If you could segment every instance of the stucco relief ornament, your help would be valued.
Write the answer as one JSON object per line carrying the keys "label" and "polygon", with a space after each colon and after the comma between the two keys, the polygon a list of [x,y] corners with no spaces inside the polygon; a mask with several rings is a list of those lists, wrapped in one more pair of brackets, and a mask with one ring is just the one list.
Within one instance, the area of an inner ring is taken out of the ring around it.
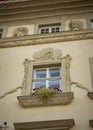
{"label": "stucco relief ornament", "polygon": [[70,20],[69,26],[71,30],[76,30],[83,29],[83,25],[82,21],[78,20],[72,20],[71,22]]}
{"label": "stucco relief ornament", "polygon": [[14,33],[15,38],[16,37],[20,36],[24,36],[28,34],[28,29],[24,27],[19,27],[21,28],[17,28]]}
{"label": "stucco relief ornament", "polygon": [[33,59],[37,61],[47,60],[51,60],[62,59],[62,54],[61,50],[55,50],[51,48],[49,48],[45,49],[47,48],[43,49],[42,50],[37,52],[33,55]]}

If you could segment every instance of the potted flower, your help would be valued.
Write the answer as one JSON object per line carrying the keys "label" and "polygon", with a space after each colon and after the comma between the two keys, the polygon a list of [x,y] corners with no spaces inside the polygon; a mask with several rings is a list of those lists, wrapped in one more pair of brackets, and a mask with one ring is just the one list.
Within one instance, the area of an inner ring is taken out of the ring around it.
{"label": "potted flower", "polygon": [[41,100],[46,100],[53,96],[53,95],[58,93],[62,93],[62,90],[61,90],[56,87],[52,88],[50,87],[46,88],[42,87],[43,88],[34,88],[33,91],[34,91],[33,95],[35,95],[39,96]]}

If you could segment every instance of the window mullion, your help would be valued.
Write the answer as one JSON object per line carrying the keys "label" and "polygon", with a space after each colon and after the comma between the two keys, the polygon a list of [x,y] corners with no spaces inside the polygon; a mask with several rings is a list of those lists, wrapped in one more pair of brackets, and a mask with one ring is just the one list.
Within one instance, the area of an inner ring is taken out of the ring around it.
{"label": "window mullion", "polygon": [[51,29],[53,28],[49,27],[49,33],[51,33]]}

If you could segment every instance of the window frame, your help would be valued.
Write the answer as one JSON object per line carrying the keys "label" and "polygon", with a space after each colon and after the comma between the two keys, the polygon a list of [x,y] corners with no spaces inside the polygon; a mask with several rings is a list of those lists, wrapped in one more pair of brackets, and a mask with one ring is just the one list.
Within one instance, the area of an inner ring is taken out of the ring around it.
{"label": "window frame", "polygon": [[25,72],[23,81],[22,85],[23,87],[21,95],[31,95],[32,91],[32,83],[33,75],[34,67],[39,65],[43,65],[41,66],[45,65],[56,64],[60,63],[61,65],[61,74],[62,72],[61,83],[62,84],[60,88],[61,90],[62,88],[62,92],[71,92],[71,86],[70,82],[71,84],[70,77],[70,65],[71,57],[68,55],[62,58],[63,59],[53,60],[40,60],[42,61],[38,60],[40,61],[32,60],[33,61],[26,59],[25,60],[24,64],[25,68]]}
{"label": "window frame", "polygon": [[[46,34],[53,33],[61,32],[61,23],[51,23],[53,24],[49,24],[39,25],[39,34]],[[54,29],[55,27],[55,32],[52,31],[53,27]],[[48,32],[46,33],[46,29],[48,29]],[[59,29],[59,31],[56,30],[58,27]],[[42,32],[42,28],[44,30],[43,33]]]}

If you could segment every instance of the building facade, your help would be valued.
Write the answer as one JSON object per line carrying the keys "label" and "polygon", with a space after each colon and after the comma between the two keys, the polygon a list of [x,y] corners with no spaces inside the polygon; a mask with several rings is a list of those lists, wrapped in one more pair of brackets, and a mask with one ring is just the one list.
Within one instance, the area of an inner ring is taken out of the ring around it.
{"label": "building facade", "polygon": [[2,0],[0,3],[0,129],[3,130],[54,130],[82,130],[80,129],[89,130],[93,130],[93,2],[90,0],[24,0]]}

